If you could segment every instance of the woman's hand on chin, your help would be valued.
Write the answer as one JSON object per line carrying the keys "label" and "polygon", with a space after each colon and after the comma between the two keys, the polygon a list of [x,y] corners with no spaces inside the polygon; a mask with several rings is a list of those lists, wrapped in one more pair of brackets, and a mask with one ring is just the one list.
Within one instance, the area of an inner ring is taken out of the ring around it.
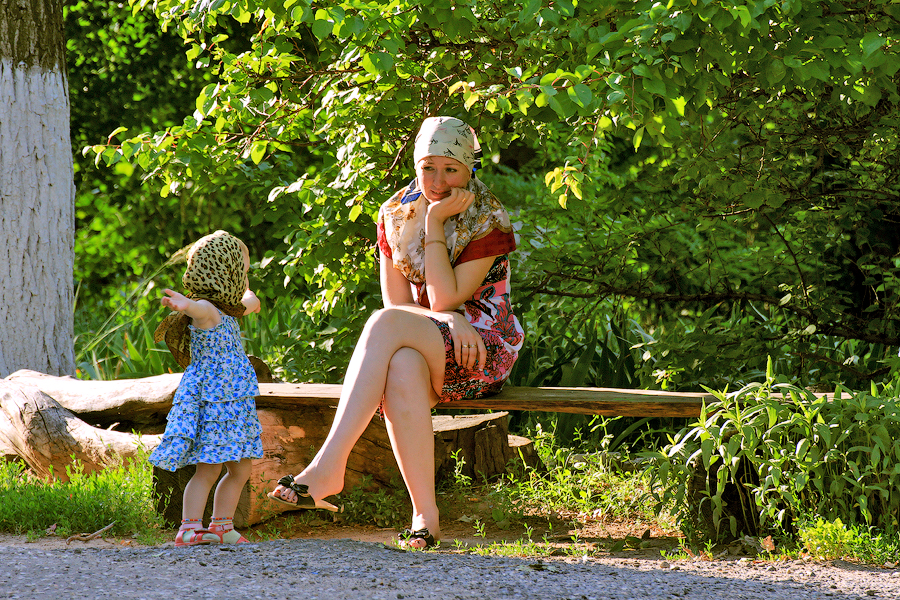
{"label": "woman's hand on chin", "polygon": [[437,201],[433,202],[428,205],[428,217],[435,217],[441,224],[451,217],[464,212],[471,206],[475,199],[475,194],[467,190],[460,188],[452,188],[448,196]]}

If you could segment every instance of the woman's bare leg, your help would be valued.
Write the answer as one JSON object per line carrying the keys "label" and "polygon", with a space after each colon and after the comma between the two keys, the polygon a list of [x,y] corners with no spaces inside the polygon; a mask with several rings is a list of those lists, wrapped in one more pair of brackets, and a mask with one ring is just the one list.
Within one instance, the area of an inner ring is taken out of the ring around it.
{"label": "woman's bare leg", "polygon": [[[412,348],[402,348],[394,354],[390,363],[384,397],[384,415],[393,450],[411,498],[413,511],[411,527],[413,531],[427,528],[436,541],[440,539],[439,515],[435,496],[434,437],[431,416],[431,408],[439,399],[432,386],[428,365],[422,354]],[[426,546],[424,540],[410,540],[409,545],[417,548]]]}
{"label": "woman's bare leg", "polygon": [[[342,394],[331,429],[323,445],[310,463],[294,480],[298,483],[307,485],[311,496],[318,500],[343,490],[343,478],[350,452],[370,422],[384,395],[391,358],[400,348],[411,348],[417,350],[427,365],[433,389],[442,387],[445,362],[445,349],[441,332],[428,317],[399,309],[381,309],[369,319],[354,351],[343,383]],[[297,498],[292,490],[278,486],[274,492],[291,503]],[[430,397],[421,397],[415,400],[424,413],[430,415]]]}

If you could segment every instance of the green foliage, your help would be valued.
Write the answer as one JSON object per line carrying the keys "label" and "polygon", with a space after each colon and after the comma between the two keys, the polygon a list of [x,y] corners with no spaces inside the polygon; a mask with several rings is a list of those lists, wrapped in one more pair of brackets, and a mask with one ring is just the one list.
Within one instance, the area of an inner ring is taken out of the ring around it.
{"label": "green foliage", "polygon": [[66,3],[64,10],[76,192],[75,205],[75,275],[81,302],[95,311],[128,287],[129,280],[142,278],[158,261],[165,246],[181,247],[191,237],[190,222],[201,228],[209,226],[207,216],[213,208],[183,207],[158,197],[158,184],[142,180],[141,174],[124,162],[111,169],[95,169],[93,157],[82,155],[83,147],[108,142],[111,132],[121,127],[131,130],[154,130],[174,125],[193,104],[195,96],[210,75],[190,67],[175,36],[161,32],[156,18],[150,13],[133,13],[127,5],[96,0],[80,0]]}
{"label": "green foliage", "polygon": [[143,538],[153,538],[162,527],[162,519],[156,512],[156,504],[152,494],[151,471],[145,459],[131,462],[90,474],[85,473],[82,466],[78,464],[66,470],[67,481],[44,482],[31,475],[19,461],[0,462],[0,531],[22,534],[26,533],[41,535],[49,528],[55,525],[57,535],[66,536],[85,532],[92,533],[112,524],[108,535],[128,536],[137,535]]}
{"label": "green foliage", "polygon": [[642,473],[608,469],[603,454],[577,455],[571,449],[560,446],[552,436],[537,430],[529,433],[535,444],[542,461],[549,469],[544,474],[528,469],[522,476],[502,483],[502,487],[510,497],[510,502],[513,506],[528,507],[528,511],[576,513],[612,518],[635,519],[651,522],[664,520],[665,511],[654,511],[643,499],[648,490],[648,480]]}
{"label": "green foliage", "polygon": [[357,487],[340,495],[340,503],[343,508],[339,518],[349,523],[370,525],[374,524],[379,527],[402,527],[409,515],[409,501],[400,482],[396,485],[389,489],[379,488],[373,491],[369,488],[367,475]]}
{"label": "green foliage", "polygon": [[[365,313],[347,316],[347,323],[336,317],[326,321],[321,315],[309,315],[303,311],[301,301],[284,301],[272,304],[265,303],[261,313],[247,315],[239,321],[246,353],[259,357],[272,369],[274,375],[282,381],[339,383],[356,341],[357,322]],[[101,320],[96,313],[81,312],[77,321],[75,345],[78,378],[102,380],[139,378],[182,370],[164,344],[153,340],[154,330],[170,311],[160,305],[156,293],[160,290],[151,283],[136,288],[114,312]]]}
{"label": "green foliage", "polygon": [[801,529],[798,536],[801,543],[810,556],[818,560],[833,560],[842,558],[850,553],[853,540],[858,537],[858,531],[849,529],[838,519],[832,522],[827,522],[819,517],[813,526]]}
{"label": "green foliage", "polygon": [[[641,0],[483,3],[335,2],[323,7],[306,0],[242,0],[202,3],[179,0],[131,0],[135,8],[152,8],[167,28],[184,40],[186,57],[208,78],[180,122],[148,132],[130,130],[91,144],[93,158],[114,168],[139,169],[161,188],[158,203],[182,208],[185,216],[213,211],[211,220],[250,234],[268,261],[263,274],[275,298],[302,297],[307,314],[331,313],[350,327],[375,307],[374,218],[378,205],[409,176],[410,139],[422,117],[439,113],[459,116],[476,126],[489,163],[516,165],[521,179],[504,187],[502,196],[522,225],[523,253],[516,266],[517,297],[537,306],[561,298],[568,321],[582,317],[587,306],[633,320],[649,335],[639,376],[645,384],[655,372],[682,390],[760,377],[769,354],[809,380],[860,386],[889,372],[886,361],[900,341],[897,315],[900,293],[896,195],[900,189],[898,157],[898,6],[886,0],[866,4],[755,0],[743,4],[682,0],[661,4]],[[188,243],[200,225],[190,219],[175,223]],[[173,236],[155,236],[171,253]]]}
{"label": "green foliage", "polygon": [[896,566],[900,550],[900,537],[881,534],[874,535],[868,531],[857,526],[848,527],[838,519],[827,521],[819,517],[814,521],[803,525],[797,534],[803,551],[809,556],[818,560],[854,559],[864,563],[889,567]]}
{"label": "green foliage", "polygon": [[654,497],[662,505],[673,505],[681,528],[691,536],[719,538],[744,534],[756,535],[792,530],[806,514],[885,532],[898,532],[900,525],[900,447],[894,442],[900,435],[900,416],[894,388],[852,393],[839,389],[830,398],[775,380],[770,371],[765,383],[751,384],[733,393],[716,392],[716,400],[704,409],[699,420],[679,432],[663,450],[646,455],[653,459],[648,471],[654,478]]}

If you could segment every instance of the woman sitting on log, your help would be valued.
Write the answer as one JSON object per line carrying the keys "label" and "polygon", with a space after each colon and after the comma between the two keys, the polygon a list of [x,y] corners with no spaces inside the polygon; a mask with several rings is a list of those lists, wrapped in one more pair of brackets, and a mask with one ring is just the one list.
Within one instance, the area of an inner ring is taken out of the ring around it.
{"label": "woman sitting on log", "polygon": [[474,176],[477,145],[473,129],[459,119],[448,117],[426,118],[416,138],[414,152],[416,178],[381,206],[378,219],[381,288],[385,307],[369,318],[348,366],[336,415],[326,441],[308,466],[299,475],[282,477],[269,497],[303,508],[326,508],[320,499],[342,491],[348,455],[378,409],[382,413],[397,461],[411,498],[413,510],[411,528],[400,534],[400,547],[421,549],[434,545],[441,536],[435,490],[434,449],[431,410],[436,404],[497,393],[506,381],[523,341],[523,333],[510,305],[508,253],[516,248],[508,213],[483,182]]}

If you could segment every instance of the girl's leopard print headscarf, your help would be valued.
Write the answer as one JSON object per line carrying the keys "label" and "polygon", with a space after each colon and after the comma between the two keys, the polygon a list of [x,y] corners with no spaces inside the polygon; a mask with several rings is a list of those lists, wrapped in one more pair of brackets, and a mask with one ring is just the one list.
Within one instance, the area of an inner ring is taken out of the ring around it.
{"label": "girl's leopard print headscarf", "polygon": [[[224,230],[219,230],[198,240],[187,253],[187,265],[182,281],[189,298],[208,300],[224,313],[236,317],[244,316],[245,308],[241,300],[248,287],[243,260],[244,244],[237,238]],[[190,362],[190,317],[175,310],[161,322],[154,335],[156,342],[164,340],[177,362],[185,369]]]}

